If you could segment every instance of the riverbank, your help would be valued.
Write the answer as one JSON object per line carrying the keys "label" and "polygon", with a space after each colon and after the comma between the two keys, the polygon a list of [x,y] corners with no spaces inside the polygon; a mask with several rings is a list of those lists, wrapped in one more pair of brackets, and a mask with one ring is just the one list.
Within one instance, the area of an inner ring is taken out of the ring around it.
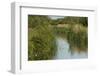
{"label": "riverbank", "polygon": [[55,57],[54,55],[54,60],[57,59],[77,59],[84,58],[88,58],[88,53],[86,52],[82,52],[80,54],[77,50],[73,50],[74,52],[75,53],[71,53],[70,49],[70,45],[66,39],[59,37],[57,37],[56,39],[57,45],[57,49]]}
{"label": "riverbank", "polygon": [[[69,28],[68,26],[66,27],[56,27],[58,26],[54,27],[54,32],[56,36],[65,38],[68,42],[70,45],[70,49],[72,50],[77,50],[78,52],[82,52],[87,51],[88,45],[88,32],[87,27],[82,26],[82,24],[76,24],[72,25],[69,25]],[[75,51],[71,51],[73,52]]]}

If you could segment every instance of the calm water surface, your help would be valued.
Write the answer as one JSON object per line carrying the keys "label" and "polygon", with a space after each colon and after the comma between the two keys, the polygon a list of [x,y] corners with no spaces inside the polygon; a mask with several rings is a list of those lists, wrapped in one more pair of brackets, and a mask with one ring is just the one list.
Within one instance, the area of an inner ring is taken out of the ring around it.
{"label": "calm water surface", "polygon": [[69,45],[70,46],[66,39],[62,38],[56,38],[57,44],[57,52],[55,57],[53,58],[56,59],[74,59],[78,58],[76,59],[83,58],[88,58],[88,53],[86,52],[81,52],[83,53],[74,52],[72,55],[69,49]]}

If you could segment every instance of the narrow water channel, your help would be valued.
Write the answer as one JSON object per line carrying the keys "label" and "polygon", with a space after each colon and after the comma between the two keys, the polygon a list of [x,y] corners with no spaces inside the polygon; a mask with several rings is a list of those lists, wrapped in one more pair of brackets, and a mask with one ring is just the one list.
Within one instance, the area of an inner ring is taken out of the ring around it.
{"label": "narrow water channel", "polygon": [[86,58],[88,57],[88,54],[85,52],[82,53],[74,52],[72,55],[71,52],[69,49],[70,49],[69,46],[70,46],[66,39],[62,38],[58,38],[56,39],[57,43],[57,52],[55,57],[53,58],[56,59],[73,59]]}

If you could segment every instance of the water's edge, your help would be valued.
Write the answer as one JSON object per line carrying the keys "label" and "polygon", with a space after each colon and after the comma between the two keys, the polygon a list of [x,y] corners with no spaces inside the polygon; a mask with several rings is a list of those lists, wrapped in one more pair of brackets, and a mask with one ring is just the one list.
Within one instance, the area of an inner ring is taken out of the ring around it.
{"label": "water's edge", "polygon": [[59,37],[57,39],[56,37],[57,47],[57,52],[55,57],[54,55],[54,59],[77,59],[84,58],[88,58],[88,53],[86,52],[81,52],[83,53],[74,52],[73,55],[69,49],[69,45],[70,46],[66,39]]}

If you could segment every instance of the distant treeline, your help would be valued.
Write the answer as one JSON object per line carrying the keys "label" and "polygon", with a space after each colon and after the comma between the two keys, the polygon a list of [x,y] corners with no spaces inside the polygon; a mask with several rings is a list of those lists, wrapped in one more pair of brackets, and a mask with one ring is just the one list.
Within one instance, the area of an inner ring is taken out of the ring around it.
{"label": "distant treeline", "polygon": [[63,17],[65,18],[51,19],[50,16],[36,15],[29,15],[28,19],[29,21],[28,20],[29,24],[29,27],[34,27],[38,25],[52,25],[65,24],[82,24],[82,25],[87,27],[88,25],[88,17],[79,17],[67,16]]}
{"label": "distant treeline", "polygon": [[51,24],[53,25],[62,24],[83,24],[83,26],[88,26],[88,18],[86,17],[74,17],[69,16],[59,19],[55,20],[51,20]]}

